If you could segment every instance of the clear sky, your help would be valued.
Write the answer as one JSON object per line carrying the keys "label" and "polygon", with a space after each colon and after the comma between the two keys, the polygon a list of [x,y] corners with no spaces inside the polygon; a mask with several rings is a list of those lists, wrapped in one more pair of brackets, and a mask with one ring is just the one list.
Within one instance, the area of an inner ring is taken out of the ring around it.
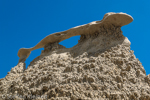
{"label": "clear sky", "polygon": [[[28,48],[34,46],[42,39],[46,36],[53,33],[63,31],[79,25],[86,24],[93,21],[101,20],[106,12],[122,12],[126,13],[130,15],[134,18],[134,21],[128,25],[122,27],[123,34],[131,41],[131,50],[133,50],[136,57],[140,60],[146,71],[146,74],[150,74],[149,62],[150,52],[149,54],[150,46],[150,30],[149,26],[150,20],[150,0],[0,0],[0,58],[0,78],[6,77],[7,72],[11,71],[11,68],[17,65],[19,58],[17,55],[18,50],[23,47]],[[79,41],[79,36],[69,39],[59,43],[69,48],[77,44],[78,39]],[[29,57],[26,61],[26,68],[33,59],[40,55],[42,48],[37,50],[33,51]]]}

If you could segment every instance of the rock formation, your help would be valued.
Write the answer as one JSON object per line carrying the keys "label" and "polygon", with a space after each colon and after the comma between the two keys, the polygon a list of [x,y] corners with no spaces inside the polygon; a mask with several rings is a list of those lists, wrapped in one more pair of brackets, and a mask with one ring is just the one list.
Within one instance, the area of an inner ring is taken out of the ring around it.
{"label": "rock formation", "polygon": [[[132,22],[133,18],[125,13],[106,13],[102,21],[97,21],[84,25],[73,28],[66,31],[52,34],[48,36],[38,43],[35,47],[27,49],[24,48],[19,50],[18,55],[20,58],[18,65],[13,68],[8,73],[6,77],[0,80],[0,98],[4,100],[10,100],[11,97],[14,100],[31,100],[35,99],[40,100],[79,100],[150,100],[150,75],[146,75],[145,71],[142,65],[139,60],[135,57],[134,53],[130,48],[130,42],[127,37],[123,36],[121,29],[121,26],[128,24]],[[71,48],[66,48],[63,46],[58,44],[59,42],[72,36],[76,36],[77,35],[81,35],[79,42],[77,45]],[[25,60],[29,55],[32,50],[37,49],[43,47],[45,47],[41,54],[31,62],[27,69],[25,69]]]}
{"label": "rock formation", "polygon": [[98,33],[101,28],[99,28],[105,26],[106,30],[107,28],[111,28],[113,24],[116,27],[120,27],[124,25],[128,24],[133,21],[132,17],[124,13],[107,13],[101,21],[95,21],[88,24],[75,27],[70,29],[66,31],[56,33],[52,34],[51,34],[47,36],[43,39],[35,46],[31,48],[22,48],[18,51],[18,55],[20,58],[19,62],[24,61],[27,59],[30,54],[32,50],[38,49],[43,47],[49,43],[61,42],[62,41],[73,36],[80,35],[84,35],[93,34],[97,32]]}

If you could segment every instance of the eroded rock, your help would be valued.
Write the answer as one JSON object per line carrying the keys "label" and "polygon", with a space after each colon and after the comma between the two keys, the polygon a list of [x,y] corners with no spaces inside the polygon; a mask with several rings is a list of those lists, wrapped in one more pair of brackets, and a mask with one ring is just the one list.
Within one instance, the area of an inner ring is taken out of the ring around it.
{"label": "eroded rock", "polygon": [[[39,57],[35,58],[30,64],[26,70],[24,70],[24,64],[26,63],[21,62],[15,67],[10,71],[6,77],[0,80],[0,95],[1,99],[7,100],[9,96],[14,96],[15,100],[22,100],[20,99],[28,100],[37,99],[42,100],[42,98],[52,100],[150,100],[150,75],[146,75],[145,71],[142,65],[139,60],[135,57],[134,53],[130,48],[130,42],[127,38],[122,35],[121,26],[125,25],[132,21],[130,16],[122,14],[109,13],[105,15],[103,20],[95,22],[85,25],[77,27],[64,32],[56,33],[50,36],[57,36],[53,38],[59,41],[59,38],[55,38],[65,35],[70,34],[69,37],[73,34],[77,34],[76,32],[81,35],[81,39],[77,45],[69,49],[64,47],[60,45],[55,41],[49,43],[44,46],[44,50]],[[122,24],[114,24],[115,19],[111,22],[110,18],[118,18],[118,16],[123,15],[120,20],[116,19],[119,22]],[[123,18],[129,18],[130,22]],[[106,24],[100,25],[105,22]],[[108,17],[112,15],[114,17]],[[88,31],[90,32],[84,35]]]}

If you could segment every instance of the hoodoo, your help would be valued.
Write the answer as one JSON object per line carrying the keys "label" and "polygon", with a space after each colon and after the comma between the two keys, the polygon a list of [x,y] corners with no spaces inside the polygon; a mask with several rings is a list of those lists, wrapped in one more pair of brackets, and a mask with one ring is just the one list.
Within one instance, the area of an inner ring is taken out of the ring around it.
{"label": "hoodoo", "polygon": [[107,13],[107,15],[106,13],[101,21],[95,21],[88,24],[83,25],[75,27],[65,31],[51,34],[47,36],[38,43],[38,44],[31,48],[21,48],[18,52],[18,56],[20,57],[20,61],[25,61],[26,57],[27,59],[28,57],[33,50],[41,48],[45,46],[46,44],[51,43],[60,42],[73,36],[82,35],[94,34],[95,32],[100,30],[101,28],[99,27],[104,26],[106,27],[104,28],[110,27],[108,28],[115,27],[121,27],[128,24],[133,21],[133,18],[131,16],[124,13]]}
{"label": "hoodoo", "polygon": [[[95,21],[88,24],[83,25],[75,27],[65,31],[52,34],[47,36],[36,45],[31,48],[22,48],[18,51],[18,55],[20,58],[18,65],[13,68],[8,73],[4,79],[0,79],[0,100],[34,100],[32,99],[41,100],[150,100],[150,75],[146,75],[146,73],[140,61],[136,57],[130,47],[131,44],[127,37],[122,34],[121,27],[128,24],[134,20],[130,15],[123,13],[106,13],[101,21]],[[58,43],[59,42],[76,35],[80,35],[80,39],[78,42],[78,44],[71,48],[66,48]],[[30,55],[31,51],[44,47],[44,49],[41,54],[32,61],[29,66],[25,70],[25,62],[26,58]]]}

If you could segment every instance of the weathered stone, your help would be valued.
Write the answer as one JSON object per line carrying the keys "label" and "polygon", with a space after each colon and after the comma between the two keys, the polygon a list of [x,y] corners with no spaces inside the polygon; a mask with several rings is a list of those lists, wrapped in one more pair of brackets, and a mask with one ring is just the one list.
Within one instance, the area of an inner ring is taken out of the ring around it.
{"label": "weathered stone", "polygon": [[[102,21],[97,21],[84,25],[67,30],[67,31],[55,33],[50,35],[45,38],[34,47],[29,49],[19,49],[18,55],[20,58],[18,65],[11,69],[11,70],[4,79],[0,79],[0,99],[8,100],[8,97],[17,95],[13,100],[30,100],[34,99],[45,100],[47,99],[52,100],[150,100],[150,75],[146,75],[145,71],[142,65],[138,59],[134,56],[134,52],[130,50],[130,42],[127,38],[122,35],[121,26],[125,25],[129,23],[133,20],[131,16],[123,13],[107,13],[104,17]],[[78,44],[71,48],[66,48],[58,44],[61,41],[75,35],[81,35],[81,37]],[[35,58],[31,63],[26,70],[24,61],[29,55],[31,51],[40,47],[44,47],[44,49],[39,57]]]}

